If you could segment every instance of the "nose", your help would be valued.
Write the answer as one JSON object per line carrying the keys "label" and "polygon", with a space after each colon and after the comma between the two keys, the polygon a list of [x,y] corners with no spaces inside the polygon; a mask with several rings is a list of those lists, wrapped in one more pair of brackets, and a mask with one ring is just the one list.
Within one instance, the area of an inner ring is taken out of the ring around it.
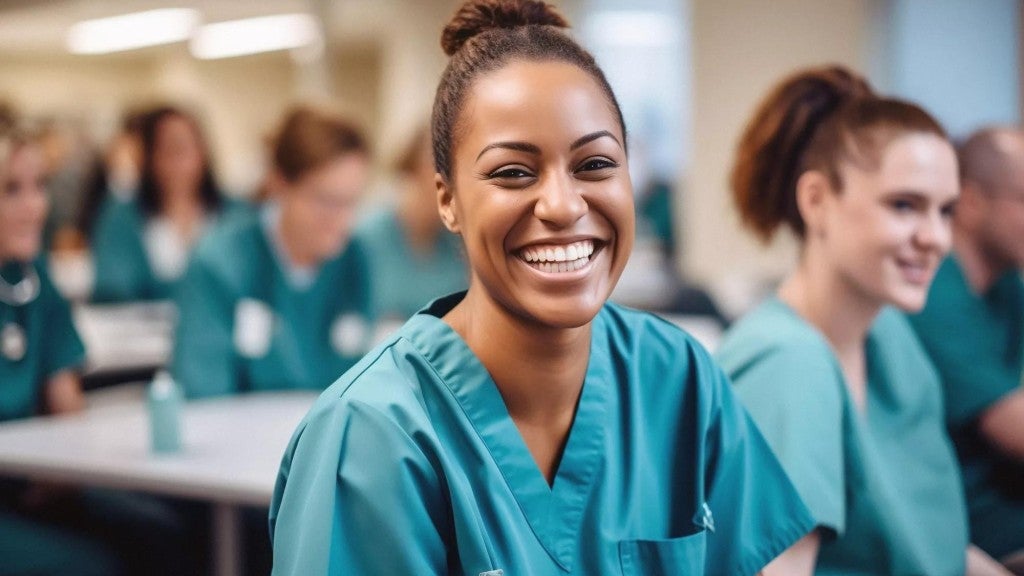
{"label": "nose", "polygon": [[584,216],[589,210],[588,204],[576,188],[573,179],[568,175],[559,175],[548,178],[546,183],[538,189],[538,196],[534,208],[534,212],[537,218],[555,227],[564,228],[570,226]]}
{"label": "nose", "polygon": [[948,251],[951,245],[952,237],[950,218],[945,217],[939,208],[929,212],[927,216],[920,222],[915,232],[914,241],[923,249],[935,250],[944,253]]}

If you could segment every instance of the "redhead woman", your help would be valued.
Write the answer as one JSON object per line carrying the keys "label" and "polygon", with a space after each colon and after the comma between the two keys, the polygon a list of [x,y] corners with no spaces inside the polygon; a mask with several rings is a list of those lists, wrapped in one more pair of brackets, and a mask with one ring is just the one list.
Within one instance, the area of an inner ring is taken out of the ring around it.
{"label": "redhead woman", "polygon": [[732,176],[733,195],[744,222],[767,241],[778,228],[788,227],[800,240],[799,262],[774,295],[728,331],[719,349],[719,360],[813,515],[816,529],[764,571],[768,574],[913,574],[942,575],[1002,573],[981,551],[972,550],[968,567],[968,539],[964,502],[955,458],[944,428],[941,390],[937,374],[900,311],[918,311],[924,304],[932,278],[951,241],[951,216],[959,191],[956,155],[941,125],[915,104],[876,95],[864,79],[841,66],[803,71],[780,82],[761,103],[742,136]]}

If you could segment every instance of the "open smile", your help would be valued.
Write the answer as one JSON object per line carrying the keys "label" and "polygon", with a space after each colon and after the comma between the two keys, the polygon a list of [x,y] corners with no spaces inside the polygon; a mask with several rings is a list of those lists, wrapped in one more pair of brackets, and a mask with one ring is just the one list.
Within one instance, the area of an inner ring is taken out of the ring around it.
{"label": "open smile", "polygon": [[905,279],[911,283],[919,285],[925,285],[929,283],[933,274],[935,266],[930,260],[919,260],[897,259],[897,264]]}
{"label": "open smile", "polygon": [[528,266],[533,269],[547,274],[567,274],[586,269],[605,244],[591,239],[587,239],[566,244],[558,244],[552,243],[531,245],[516,252],[516,256]]}

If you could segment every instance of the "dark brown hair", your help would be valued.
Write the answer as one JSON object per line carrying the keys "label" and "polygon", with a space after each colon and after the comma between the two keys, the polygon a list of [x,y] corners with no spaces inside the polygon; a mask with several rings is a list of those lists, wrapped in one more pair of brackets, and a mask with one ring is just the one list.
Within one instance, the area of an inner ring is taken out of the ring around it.
{"label": "dark brown hair", "polygon": [[839,168],[842,162],[851,162],[866,169],[877,169],[883,149],[899,136],[909,133],[933,134],[948,140],[946,133],[937,121],[915,104],[876,95],[865,79],[840,65],[801,71],[781,81],[759,105],[740,138],[730,181],[733,197],[743,221],[763,241],[768,242],[782,224],[788,225],[801,239],[805,233],[805,224],[799,212],[796,197],[796,184],[801,175],[812,169],[826,175],[835,191],[842,192],[843,184]]}
{"label": "dark brown hair", "polygon": [[143,114],[137,123],[143,151],[138,196],[138,200],[143,211],[148,217],[159,213],[161,206],[160,193],[155,174],[155,152],[158,133],[162,123],[169,118],[181,118],[189,123],[199,142],[204,156],[203,176],[200,185],[200,198],[208,212],[216,212],[221,208],[223,201],[214,177],[209,155],[209,149],[204,135],[196,118],[183,110],[173,106],[159,106]]}
{"label": "dark brown hair", "polygon": [[359,130],[354,125],[343,118],[330,113],[305,106],[294,107],[287,113],[272,142],[272,159],[274,166],[285,179],[293,183],[305,174],[321,167],[340,156],[353,153],[365,156],[369,156],[369,146]]}
{"label": "dark brown hair", "polygon": [[568,27],[567,21],[549,4],[536,0],[469,0],[459,9],[443,31],[441,41],[442,48],[451,58],[441,78],[435,97],[432,120],[432,140],[435,168],[446,180],[450,180],[452,169],[452,148],[457,126],[467,93],[475,79],[514,60],[561,61],[577,66],[594,78],[606,96],[617,117],[624,139],[626,131],[620,108],[611,87],[592,56],[560,29]]}

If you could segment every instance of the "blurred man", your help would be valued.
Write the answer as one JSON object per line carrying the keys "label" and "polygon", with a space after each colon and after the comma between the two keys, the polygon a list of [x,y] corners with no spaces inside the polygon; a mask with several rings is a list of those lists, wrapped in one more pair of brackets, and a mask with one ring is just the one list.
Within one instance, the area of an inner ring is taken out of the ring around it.
{"label": "blurred man", "polygon": [[954,249],[938,271],[925,309],[911,321],[940,373],[944,384],[947,422],[958,451],[969,506],[972,541],[994,557],[1010,565],[1020,562],[1024,548],[1024,391],[1021,386],[1024,321],[1024,283],[1019,272],[1024,264],[1024,131],[1007,128],[988,128],[973,134],[959,149],[962,193],[954,215]]}

